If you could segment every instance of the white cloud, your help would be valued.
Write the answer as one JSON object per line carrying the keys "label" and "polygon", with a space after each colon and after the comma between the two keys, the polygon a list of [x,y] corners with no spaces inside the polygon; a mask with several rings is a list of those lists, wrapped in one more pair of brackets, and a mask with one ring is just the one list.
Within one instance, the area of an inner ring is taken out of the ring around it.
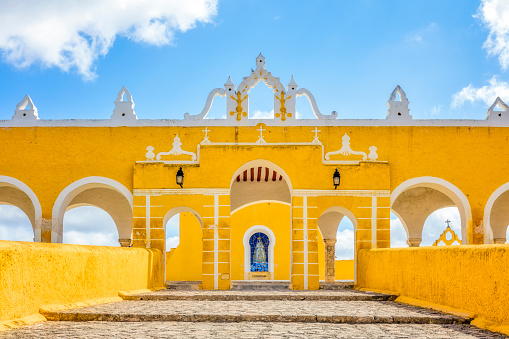
{"label": "white cloud", "polygon": [[352,260],[354,257],[354,234],[353,229],[349,229],[339,230],[336,237],[337,240],[335,248],[335,252],[336,260]]}
{"label": "white cloud", "polygon": [[255,110],[253,114],[250,118],[253,119],[274,119],[274,110],[269,111],[265,111]]}
{"label": "white cloud", "polygon": [[33,231],[32,226],[29,219],[23,211],[17,207],[9,205],[0,205],[0,240],[23,241],[33,241],[34,235]]}
{"label": "white cloud", "polygon": [[479,18],[489,30],[489,35],[483,46],[487,50],[489,55],[498,55],[499,63],[505,71],[509,66],[509,3],[505,0],[482,0],[479,8],[475,17]]}
{"label": "white cloud", "polygon": [[78,207],[68,211],[64,214],[63,227],[63,242],[69,244],[108,246],[120,246],[118,240],[119,238],[117,228],[113,220],[109,214],[100,208],[87,206]]}
{"label": "white cloud", "polygon": [[390,248],[404,247],[408,247],[407,240],[407,235],[403,225],[402,224],[400,219],[396,217],[393,213],[391,213],[390,220]]}
{"label": "white cloud", "polygon": [[497,76],[494,76],[490,79],[488,84],[482,87],[478,88],[473,87],[472,84],[462,89],[458,93],[453,94],[452,98],[451,107],[454,108],[458,108],[462,106],[467,101],[471,103],[478,101],[483,101],[487,106],[491,106],[497,97],[498,96],[504,100],[504,98],[509,99],[509,83],[504,81],[499,80]]}
{"label": "white cloud", "polygon": [[216,13],[217,0],[154,0],[150,1],[136,0],[125,1],[121,0],[83,0],[73,1],[51,0],[46,1],[32,0],[0,2],[0,48],[4,60],[20,68],[24,68],[38,62],[44,67],[57,67],[65,71],[76,71],[86,79],[95,78],[94,63],[99,57],[107,54],[117,36],[122,36],[137,42],[159,46],[173,43],[175,31],[184,32],[194,27],[197,22],[209,22]]}
{"label": "white cloud", "polygon": [[171,236],[173,237],[168,237],[166,240],[166,251],[169,252],[172,248],[176,248],[179,244],[179,236]]}
{"label": "white cloud", "polygon": [[445,230],[447,226],[445,222],[447,220],[451,221],[450,225],[452,230],[457,234],[460,239],[462,238],[461,229],[461,219],[459,213],[458,208],[454,207],[448,207],[436,211],[431,214],[426,220],[423,228],[422,235],[422,239],[421,246],[431,246],[440,236]]}

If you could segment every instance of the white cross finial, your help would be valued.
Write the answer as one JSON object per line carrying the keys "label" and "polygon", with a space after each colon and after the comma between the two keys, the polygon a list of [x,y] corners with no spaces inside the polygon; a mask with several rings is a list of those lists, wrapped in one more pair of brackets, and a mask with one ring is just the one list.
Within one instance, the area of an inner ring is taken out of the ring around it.
{"label": "white cross finial", "polygon": [[445,222],[447,225],[447,227],[450,227],[450,223],[451,221],[447,219]]}
{"label": "white cross finial", "polygon": [[318,132],[321,132],[321,130],[318,130],[316,126],[314,130],[311,130],[314,132],[315,136],[313,142],[314,143],[318,143],[319,141],[318,136]]}
{"label": "white cross finial", "polygon": [[263,139],[263,131],[267,130],[262,128],[264,127],[263,126],[259,126],[261,127],[257,130],[260,132],[260,139]]}
{"label": "white cross finial", "polygon": [[266,142],[263,137],[263,131],[267,130],[266,129],[265,130],[261,124],[259,129],[256,129],[260,132],[260,136],[256,143],[266,143]]}
{"label": "white cross finial", "polygon": [[205,135],[203,140],[202,143],[210,143],[210,140],[208,138],[208,132],[211,131],[207,129],[209,128],[205,127],[205,129],[201,131],[205,132]]}

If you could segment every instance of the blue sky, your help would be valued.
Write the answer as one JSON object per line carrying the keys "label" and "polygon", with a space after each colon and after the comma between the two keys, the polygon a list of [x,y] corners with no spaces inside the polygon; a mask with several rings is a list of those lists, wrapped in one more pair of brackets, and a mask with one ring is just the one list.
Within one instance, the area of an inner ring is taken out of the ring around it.
{"label": "blue sky", "polygon": [[[502,0],[476,0],[448,1],[441,0],[389,1],[366,0],[352,1],[232,1],[191,0],[181,1],[154,0],[149,2],[113,0],[106,2],[95,0],[70,2],[59,0],[0,0],[0,119],[10,119],[18,102],[27,94],[32,97],[42,119],[109,119],[117,93],[124,84],[134,97],[138,118],[154,119],[182,119],[185,112],[200,113],[210,90],[223,86],[229,75],[237,85],[254,67],[254,59],[261,51],[266,58],[268,69],[286,85],[293,74],[298,84],[314,93],[322,113],[339,112],[339,118],[385,118],[388,97],[396,85],[401,85],[410,101],[410,114],[419,119],[484,119],[488,108],[497,96],[509,103],[509,2]],[[78,208],[66,214],[67,236],[67,242],[86,241],[114,245],[117,236],[106,227],[114,227],[108,215],[93,214],[85,208]],[[19,237],[31,237],[12,225],[22,224],[24,216],[3,206],[0,236],[5,239],[21,232]],[[270,91],[262,85],[255,88],[250,96],[251,115],[258,111],[262,116],[271,110],[272,100]],[[446,217],[454,221],[455,209],[436,214],[433,233],[440,234]],[[303,118],[311,118],[310,108],[303,97],[297,100],[297,110]],[[224,113],[225,98],[218,98],[211,112],[212,117],[221,117]],[[405,242],[395,232],[394,241],[401,245]],[[81,220],[85,216],[93,226],[84,226]],[[98,232],[110,238],[92,238]],[[399,227],[395,218],[394,229]]]}
{"label": "blue sky", "polygon": [[[172,7],[154,0],[154,5],[136,8],[136,15],[120,14],[121,1],[111,1],[107,6],[100,1],[77,2],[71,7],[56,6],[61,1],[23,1],[26,5],[11,6],[12,1],[0,1],[0,19],[19,17],[24,25],[9,25],[12,21],[0,20],[0,47],[3,61],[0,63],[0,119],[10,119],[16,105],[28,92],[38,108],[41,119],[92,118],[110,118],[116,94],[124,84],[132,93],[138,118],[182,118],[185,112],[199,113],[210,90],[223,85],[229,75],[237,85],[249,73],[255,58],[261,51],[267,59],[267,68],[286,84],[293,73],[299,86],[312,90],[320,108],[325,114],[335,109],[344,118],[385,118],[386,102],[395,86],[400,84],[409,97],[411,113],[416,118],[484,118],[496,92],[509,102],[506,68],[509,60],[499,60],[509,50],[508,23],[499,27],[499,20],[508,19],[509,5],[499,1],[186,1],[184,6],[175,0]],[[255,89],[261,100],[250,100],[251,110],[270,111],[270,92],[265,88]],[[297,104],[303,118],[310,112],[304,98]],[[485,43],[490,35],[501,42],[489,49]],[[213,111],[218,118],[224,110],[220,99]],[[27,16],[37,23],[25,25]],[[489,9],[498,5],[494,18]],[[42,20],[47,33],[36,24]],[[454,96],[467,88],[456,102]],[[95,14],[82,20],[82,13]]]}

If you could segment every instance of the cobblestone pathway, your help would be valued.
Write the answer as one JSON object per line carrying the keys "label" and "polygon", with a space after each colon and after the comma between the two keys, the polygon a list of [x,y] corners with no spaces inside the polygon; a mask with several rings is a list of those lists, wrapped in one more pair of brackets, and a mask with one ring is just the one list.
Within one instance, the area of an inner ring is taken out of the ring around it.
{"label": "cobblestone pathway", "polygon": [[256,322],[234,323],[203,323],[169,322],[85,322],[78,323],[69,322],[47,322],[1,333],[0,338],[25,338],[29,339],[42,338],[127,338],[131,339],[138,338],[505,338],[504,336],[489,332],[483,331],[468,325],[447,325],[389,324],[334,324],[312,323],[270,323]]}
{"label": "cobblestone pathway", "polygon": [[[355,291],[303,292],[248,292],[162,291],[149,294],[157,300],[129,300],[51,313],[49,317],[74,321],[50,321],[0,333],[0,338],[85,338],[506,338],[503,335],[481,330],[467,324],[468,320],[391,301],[380,301],[380,295]],[[341,300],[340,295],[349,297],[357,295],[363,300]],[[305,299],[284,300],[287,295],[301,296]],[[328,295],[334,296],[337,300],[318,300]],[[229,295],[234,299],[206,299]],[[249,300],[237,300],[243,296]]]}

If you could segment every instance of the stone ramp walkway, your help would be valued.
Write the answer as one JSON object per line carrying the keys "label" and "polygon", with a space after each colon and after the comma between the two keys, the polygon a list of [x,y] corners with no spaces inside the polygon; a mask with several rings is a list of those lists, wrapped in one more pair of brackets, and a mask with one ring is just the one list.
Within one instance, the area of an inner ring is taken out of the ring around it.
{"label": "stone ramp walkway", "polygon": [[191,300],[214,301],[237,301],[241,300],[248,301],[277,300],[286,300],[301,301],[305,300],[328,301],[392,301],[396,299],[396,295],[391,295],[344,289],[345,290],[317,291],[277,291],[277,294],[273,291],[234,291],[230,290],[224,291],[183,291],[161,290],[156,292],[128,295],[122,295],[123,300]]}
{"label": "stone ramp walkway", "polygon": [[393,302],[394,296],[350,290],[328,291],[164,291],[126,296],[128,300],[44,314],[50,321],[0,333],[0,338],[221,338],[229,337],[234,338],[506,338],[503,335],[481,330],[469,325],[470,320],[425,309]]}
{"label": "stone ramp walkway", "polygon": [[461,339],[484,338],[505,338],[505,336],[498,334],[481,330],[469,325],[399,324],[341,324],[319,323],[277,323],[258,322],[236,323],[198,323],[176,322],[45,322],[5,332],[0,332],[0,339],[49,339],[75,338],[80,339],[111,338],[141,339],[150,338],[291,338],[354,338],[359,339],[370,338],[457,338]]}
{"label": "stone ramp walkway", "polygon": [[221,322],[255,322],[259,321],[274,322],[316,322],[339,323],[395,323],[440,324],[467,323],[466,319],[429,310],[385,301],[299,301],[277,300],[249,301],[216,301],[170,300],[166,301],[154,300],[146,301],[124,301],[93,306],[83,308],[43,313],[49,320],[60,321],[146,321]]}

